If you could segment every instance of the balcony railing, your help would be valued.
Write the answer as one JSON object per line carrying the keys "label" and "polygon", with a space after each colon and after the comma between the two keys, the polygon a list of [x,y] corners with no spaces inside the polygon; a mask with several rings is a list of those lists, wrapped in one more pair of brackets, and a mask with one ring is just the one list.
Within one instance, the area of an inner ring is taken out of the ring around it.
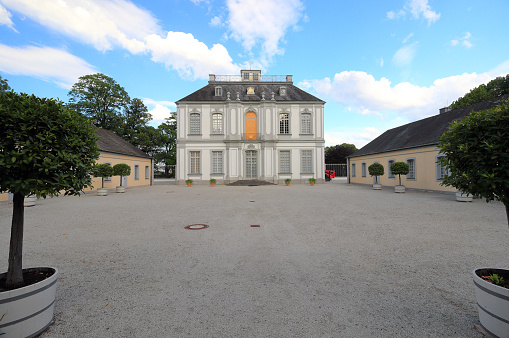
{"label": "balcony railing", "polygon": [[217,82],[291,82],[291,76],[281,75],[262,75],[258,77],[252,77],[252,76],[248,79],[244,78],[239,75],[214,75],[214,81]]}
{"label": "balcony railing", "polygon": [[243,133],[241,137],[242,140],[247,141],[253,141],[260,140],[261,138],[261,134],[257,133]]}

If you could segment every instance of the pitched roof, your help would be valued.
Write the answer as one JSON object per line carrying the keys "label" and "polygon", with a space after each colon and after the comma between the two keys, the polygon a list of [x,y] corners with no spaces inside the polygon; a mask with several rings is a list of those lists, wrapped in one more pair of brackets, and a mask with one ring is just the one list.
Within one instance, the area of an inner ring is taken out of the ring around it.
{"label": "pitched roof", "polygon": [[451,122],[462,119],[468,115],[473,111],[479,111],[489,109],[495,106],[498,101],[508,99],[509,95],[502,96],[457,109],[410,123],[405,125],[388,130],[378,137],[348,157],[355,157],[392,151],[404,149],[438,144],[440,136],[445,132]]}
{"label": "pitched roof", "polygon": [[[207,101],[218,102],[227,101],[227,92],[230,92],[230,101],[235,101],[237,98],[237,92],[240,93],[240,101],[262,101],[262,93],[265,92],[265,100],[270,101],[272,92],[276,93],[274,97],[276,101],[308,101],[325,102],[288,82],[274,83],[269,83],[251,82],[247,83],[239,82],[234,83],[230,82],[215,82],[215,83],[207,85],[176,102],[200,102]],[[215,96],[215,87],[222,87],[222,96]],[[281,87],[286,87],[286,95],[282,96],[278,95]],[[247,94],[247,88],[252,86],[254,90],[254,94]]]}
{"label": "pitched roof", "polygon": [[100,151],[108,152],[125,155],[147,158],[152,158],[150,156],[134,146],[117,135],[111,131],[106,129],[96,128],[96,135],[98,138],[97,145]]}

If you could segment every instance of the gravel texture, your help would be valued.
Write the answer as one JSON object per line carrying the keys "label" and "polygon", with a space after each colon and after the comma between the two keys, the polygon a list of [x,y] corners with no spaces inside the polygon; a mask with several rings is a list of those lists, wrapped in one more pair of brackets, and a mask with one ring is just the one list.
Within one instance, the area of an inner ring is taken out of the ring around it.
{"label": "gravel texture", "polygon": [[[404,194],[395,194],[390,186],[374,192],[369,186],[351,185],[335,180],[325,184],[251,187],[155,185],[151,187],[129,188],[124,195],[111,192],[106,198],[91,193],[77,197],[61,197],[43,200],[25,211],[24,267],[51,266],[59,268],[55,322],[41,337],[387,337],[436,337],[440,336],[483,337],[473,329],[478,320],[471,271],[477,267],[506,267],[509,260],[509,233],[503,204],[475,200],[471,203],[456,203],[454,195],[409,190]],[[0,202],[0,271],[7,271],[7,263],[12,204]],[[208,224],[207,230],[185,230],[190,224]]]}

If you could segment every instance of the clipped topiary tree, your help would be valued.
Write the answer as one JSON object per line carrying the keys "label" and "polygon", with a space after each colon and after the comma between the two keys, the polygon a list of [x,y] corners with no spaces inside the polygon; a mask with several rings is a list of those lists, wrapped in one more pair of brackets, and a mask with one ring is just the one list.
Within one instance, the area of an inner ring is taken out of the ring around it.
{"label": "clipped topiary tree", "polygon": [[376,182],[379,183],[379,176],[385,175],[384,174],[384,168],[382,164],[378,163],[372,163],[368,168],[369,175],[373,177],[376,177]]}
{"label": "clipped topiary tree", "polygon": [[62,193],[66,195],[79,195],[83,189],[91,186],[90,172],[95,161],[99,155],[96,142],[95,128],[89,120],[75,112],[68,110],[62,102],[53,99],[41,98],[31,95],[10,91],[0,93],[0,120],[2,125],[0,129],[0,191],[13,193],[13,211],[8,266],[5,283],[6,289],[14,289],[25,286],[22,265],[24,214],[24,197],[30,195],[39,197],[56,196]]}
{"label": "clipped topiary tree", "polygon": [[409,166],[407,163],[403,162],[395,162],[391,164],[390,169],[392,173],[399,176],[399,184],[401,187],[401,175],[407,175],[409,172]]}
{"label": "clipped topiary tree", "polygon": [[104,188],[104,178],[113,176],[113,169],[110,164],[106,163],[102,164],[96,164],[93,166],[92,175],[95,177],[101,177],[102,188]]}
{"label": "clipped topiary tree", "polygon": [[509,101],[505,101],[494,108],[478,112],[473,112],[462,120],[453,122],[448,129],[440,138],[439,145],[442,154],[447,155],[440,159],[441,164],[448,168],[449,174],[445,176],[442,185],[452,186],[464,192],[485,198],[487,202],[498,200],[504,204],[509,224]]}
{"label": "clipped topiary tree", "polygon": [[131,167],[129,165],[122,163],[118,164],[115,164],[113,167],[113,176],[120,176],[120,186],[122,186],[122,179],[125,175],[126,176],[130,175],[131,171]]}

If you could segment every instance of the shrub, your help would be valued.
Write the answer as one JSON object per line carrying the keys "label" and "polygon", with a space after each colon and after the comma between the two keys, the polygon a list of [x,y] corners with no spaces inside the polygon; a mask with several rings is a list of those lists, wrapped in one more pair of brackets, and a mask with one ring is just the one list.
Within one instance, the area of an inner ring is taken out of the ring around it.
{"label": "shrub", "polygon": [[130,166],[126,164],[121,163],[119,164],[115,164],[113,167],[113,176],[120,176],[120,186],[122,186],[122,177],[127,176],[129,176],[131,172],[131,168]]}
{"label": "shrub", "polygon": [[369,175],[373,177],[377,177],[377,182],[379,182],[378,177],[384,175],[384,168],[382,164],[378,163],[373,163],[368,167]]}
{"label": "shrub", "polygon": [[92,175],[95,177],[101,177],[102,187],[103,189],[104,187],[104,178],[113,176],[113,169],[110,164],[106,163],[102,164],[95,164],[92,171]]}
{"label": "shrub", "polygon": [[390,169],[392,173],[399,176],[399,185],[401,185],[401,175],[407,175],[409,172],[409,166],[407,163],[403,162],[395,162],[391,164]]}

